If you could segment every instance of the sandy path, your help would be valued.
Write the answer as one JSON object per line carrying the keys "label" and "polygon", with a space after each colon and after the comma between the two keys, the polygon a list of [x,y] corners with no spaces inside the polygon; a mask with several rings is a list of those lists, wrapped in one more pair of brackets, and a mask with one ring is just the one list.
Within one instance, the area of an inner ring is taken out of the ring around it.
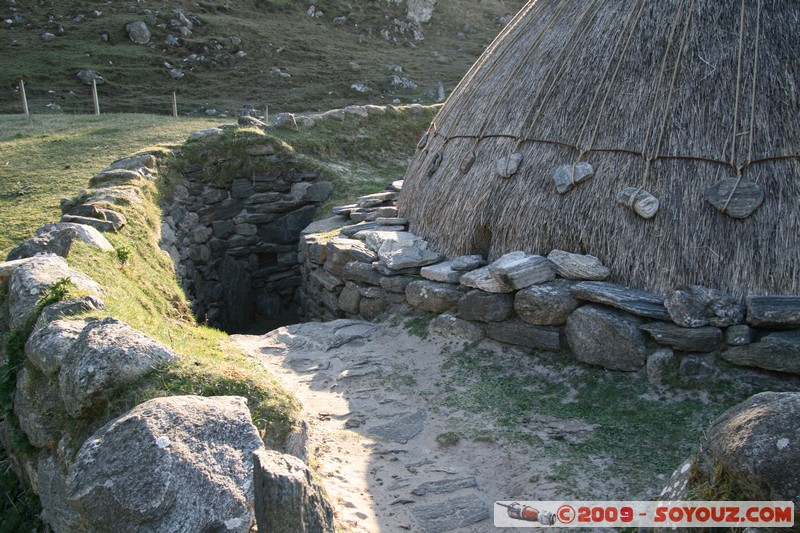
{"label": "sandy path", "polygon": [[[493,509],[495,500],[555,500],[564,498],[565,487],[546,480],[551,464],[526,445],[502,445],[492,441],[459,439],[457,443],[436,442],[474,422],[476,415],[443,405],[442,398],[454,390],[453,384],[445,384],[441,350],[449,342],[441,338],[421,340],[408,334],[402,327],[346,320],[332,322],[300,324],[278,329],[263,336],[233,335],[246,352],[260,360],[303,403],[309,426],[310,462],[321,477],[334,506],[340,526],[354,532],[493,532]],[[561,439],[565,430],[576,436],[593,430],[576,422],[557,421]],[[553,425],[543,420],[538,429],[546,434]],[[585,490],[597,493],[587,478]],[[485,430],[491,433],[491,422],[486,420]]]}

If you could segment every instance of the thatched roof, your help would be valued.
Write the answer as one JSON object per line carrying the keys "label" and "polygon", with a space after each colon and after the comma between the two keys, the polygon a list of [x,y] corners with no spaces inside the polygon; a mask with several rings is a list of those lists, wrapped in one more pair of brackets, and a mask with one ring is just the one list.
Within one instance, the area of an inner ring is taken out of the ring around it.
{"label": "thatched roof", "polygon": [[[553,0],[529,2],[472,67],[432,123],[426,146],[418,150],[408,169],[399,203],[402,216],[410,218],[411,230],[426,237],[434,248],[449,255],[482,252],[494,258],[513,249],[546,255],[552,249],[595,255],[611,268],[613,280],[662,294],[683,284],[700,284],[727,290],[733,294],[800,293],[800,35],[800,3],[795,0]],[[651,193],[661,202],[655,217],[646,220],[616,201],[619,193],[627,187]],[[552,178],[559,166],[589,162],[595,176],[560,195]],[[763,192],[764,200],[747,218],[733,218],[740,195]],[[498,174],[497,161],[514,153],[523,155],[519,171],[507,179]],[[723,180],[720,203],[716,208],[706,198],[707,191]]]}

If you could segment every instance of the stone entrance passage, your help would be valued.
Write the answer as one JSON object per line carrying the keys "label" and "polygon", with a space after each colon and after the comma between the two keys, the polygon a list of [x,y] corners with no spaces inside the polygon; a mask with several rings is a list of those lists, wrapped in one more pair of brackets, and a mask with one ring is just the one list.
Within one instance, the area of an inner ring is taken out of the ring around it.
{"label": "stone entrance passage", "polygon": [[183,177],[174,188],[172,202],[164,207],[161,247],[168,251],[176,266],[177,275],[191,302],[193,312],[198,320],[231,333],[261,332],[299,321],[298,305],[296,293],[301,281],[296,249],[300,233],[314,218],[318,204],[328,198],[332,188],[329,182],[320,180],[318,172],[303,163],[295,153],[266,136],[252,134],[240,138],[234,133],[211,130],[211,134],[187,145],[180,157],[183,161]]}

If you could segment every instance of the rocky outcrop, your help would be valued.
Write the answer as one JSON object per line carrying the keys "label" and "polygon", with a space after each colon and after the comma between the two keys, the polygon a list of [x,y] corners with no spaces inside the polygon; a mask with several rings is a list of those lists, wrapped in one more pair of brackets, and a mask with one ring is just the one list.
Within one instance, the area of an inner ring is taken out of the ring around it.
{"label": "rocky outcrop", "polygon": [[208,531],[249,532],[253,522],[253,453],[264,448],[258,432],[251,422],[245,399],[240,397],[219,397],[175,396],[147,401],[102,427],[82,445],[70,467],[66,483],[66,499],[94,531]]}

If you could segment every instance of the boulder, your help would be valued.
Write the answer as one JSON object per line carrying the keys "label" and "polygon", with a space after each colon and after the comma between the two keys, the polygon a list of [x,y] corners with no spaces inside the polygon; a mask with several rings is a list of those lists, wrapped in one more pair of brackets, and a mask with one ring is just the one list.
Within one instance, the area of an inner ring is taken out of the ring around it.
{"label": "boulder", "polygon": [[251,419],[245,398],[227,396],[207,398],[195,396],[175,396],[150,400],[139,405],[105,425],[83,443],[69,469],[66,492],[69,503],[95,531],[218,531],[248,533],[253,525],[253,453],[264,448]]}
{"label": "boulder", "polygon": [[787,329],[800,328],[800,296],[749,296],[747,300],[747,320],[750,325],[757,327],[780,329]]}
{"label": "boulder", "polygon": [[409,305],[426,312],[435,313],[440,313],[456,306],[463,293],[452,285],[428,281],[413,281],[406,286],[405,294]]}
{"label": "boulder", "polygon": [[647,361],[647,351],[642,333],[639,329],[642,321],[638,318],[607,307],[592,305],[586,305],[576,310],[569,318],[566,325],[566,337],[574,357],[580,361],[613,370],[634,371],[641,369]]}
{"label": "boulder", "polygon": [[603,304],[618,308],[633,314],[654,319],[669,321],[670,317],[664,305],[664,300],[659,296],[636,289],[599,281],[587,281],[575,284],[571,289],[572,296],[578,299]]}
{"label": "boulder", "polygon": [[150,40],[151,34],[145,22],[140,20],[128,23],[125,26],[125,30],[131,40],[132,41],[137,44],[147,44]]}
{"label": "boulder", "polygon": [[532,255],[521,252],[512,252],[502,256],[488,266],[489,273],[501,284],[511,287],[516,290],[523,289],[530,286],[546,282],[555,279],[555,271],[551,262],[540,255]]}
{"label": "boulder", "polygon": [[287,533],[321,533],[334,531],[334,521],[332,505],[327,501],[324,491],[314,480],[310,469],[298,458],[271,450],[258,450],[253,454],[254,476],[255,516],[259,531],[279,531]]}
{"label": "boulder", "polygon": [[488,322],[486,333],[487,337],[503,343],[521,346],[532,349],[538,349],[550,351],[559,351],[561,347],[561,330],[555,327],[539,326],[533,326],[518,320],[509,320],[501,322]]}
{"label": "boulder", "polygon": [[744,323],[744,308],[742,304],[720,291],[701,286],[694,285],[677,289],[668,295],[664,301],[664,305],[673,321],[680,326],[691,328],[709,325],[723,327]]}
{"label": "boulder", "polygon": [[488,266],[470,271],[463,275],[460,280],[461,285],[482,290],[491,293],[506,293],[515,292],[513,287],[499,281],[490,274]]}
{"label": "boulder", "polygon": [[29,361],[41,372],[47,376],[56,376],[61,368],[62,361],[66,354],[70,352],[77,339],[87,324],[85,320],[55,320],[34,331],[25,344],[25,354]]}
{"label": "boulder", "polygon": [[800,462],[800,446],[798,442],[798,429],[800,425],[800,392],[764,392],[755,395],[725,412],[713,422],[707,433],[706,441],[701,452],[703,467],[706,473],[710,474],[717,464],[727,473],[738,490],[737,495],[741,500],[762,501],[793,501],[796,507],[800,502],[800,471],[797,467]]}
{"label": "boulder", "polygon": [[72,228],[62,228],[38,235],[19,244],[10,251],[7,257],[8,261],[31,257],[42,254],[53,254],[66,258],[71,250],[72,244],[77,237],[77,231]]}
{"label": "boulder", "polygon": [[177,357],[168,347],[114,318],[106,318],[92,322],[85,327],[70,350],[63,357],[59,374],[59,387],[66,411],[72,416],[76,417],[84,415],[122,387],[132,384],[154,368],[174,361]]}
{"label": "boulder", "polygon": [[578,302],[572,296],[570,290],[573,283],[566,280],[555,280],[551,282],[532,286],[517,292],[515,296],[514,307],[520,319],[530,324],[537,325],[552,325],[557,326],[565,324],[569,316],[578,306]]}
{"label": "boulder", "polygon": [[594,256],[577,254],[567,252],[559,250],[553,250],[548,254],[547,259],[551,261],[557,274],[562,277],[571,280],[594,280],[601,281],[606,279],[610,274],[609,268],[602,264],[600,260]]}
{"label": "boulder", "polygon": [[479,290],[472,290],[463,296],[458,303],[458,316],[463,319],[481,322],[494,322],[506,320],[513,314],[514,304],[514,298],[511,294],[491,293]]}
{"label": "boulder", "polygon": [[800,330],[792,330],[768,334],[755,343],[733,347],[723,352],[721,356],[730,363],[742,366],[750,366],[775,371],[800,374]]}
{"label": "boulder", "polygon": [[485,338],[485,333],[484,328],[480,325],[458,318],[451,314],[446,313],[435,316],[430,322],[429,329],[434,334],[450,339],[454,339],[472,343],[479,342]]}
{"label": "boulder", "polygon": [[641,326],[641,329],[647,332],[660,344],[665,345],[677,350],[692,352],[712,352],[718,350],[722,347],[724,338],[722,331],[718,328],[709,326],[693,328],[686,328],[664,322],[653,322]]}
{"label": "boulder", "polygon": [[35,312],[38,302],[44,291],[60,279],[69,278],[78,291],[101,297],[105,292],[98,284],[86,275],[70,268],[63,257],[52,255],[46,255],[31,258],[18,265],[14,270],[10,278],[8,298],[10,319],[9,327],[12,331],[22,329],[27,319]]}

